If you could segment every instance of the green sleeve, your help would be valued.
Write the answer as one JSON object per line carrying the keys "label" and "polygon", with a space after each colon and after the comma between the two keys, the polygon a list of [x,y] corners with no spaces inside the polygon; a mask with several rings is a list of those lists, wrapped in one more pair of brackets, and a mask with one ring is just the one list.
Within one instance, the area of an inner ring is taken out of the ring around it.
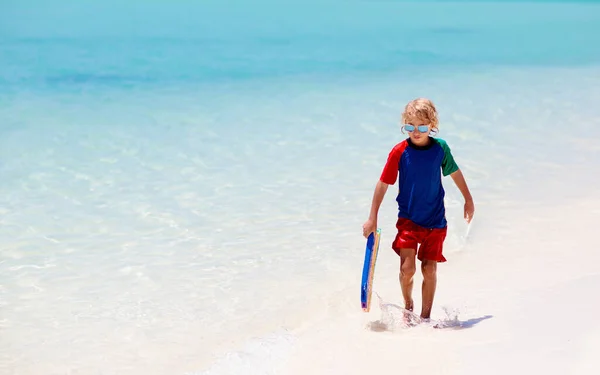
{"label": "green sleeve", "polygon": [[451,152],[450,148],[445,141],[441,139],[436,139],[442,148],[444,152],[444,157],[442,161],[442,172],[443,176],[447,176],[453,173],[459,169],[459,168],[454,159]]}

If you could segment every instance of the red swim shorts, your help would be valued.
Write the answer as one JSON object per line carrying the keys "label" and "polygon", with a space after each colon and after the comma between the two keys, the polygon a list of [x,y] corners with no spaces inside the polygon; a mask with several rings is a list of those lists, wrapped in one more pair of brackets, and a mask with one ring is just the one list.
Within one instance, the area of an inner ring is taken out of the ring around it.
{"label": "red swim shorts", "polygon": [[392,245],[393,250],[400,256],[400,249],[404,249],[408,248],[418,250],[417,257],[420,260],[431,260],[439,262],[445,262],[446,258],[442,254],[444,241],[447,233],[447,228],[437,228],[429,229],[420,226],[408,219],[403,218],[399,218],[396,225],[398,232]]}

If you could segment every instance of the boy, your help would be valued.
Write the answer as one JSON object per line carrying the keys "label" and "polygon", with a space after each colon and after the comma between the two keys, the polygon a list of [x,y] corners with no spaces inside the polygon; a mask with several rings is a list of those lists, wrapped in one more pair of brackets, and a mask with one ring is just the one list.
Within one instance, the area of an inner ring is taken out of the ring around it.
{"label": "boy", "polygon": [[446,261],[442,253],[443,245],[447,231],[444,201],[445,192],[442,185],[442,176],[450,175],[465,199],[464,210],[464,217],[469,224],[474,214],[474,203],[461,171],[455,162],[446,141],[430,137],[438,132],[438,121],[436,108],[429,99],[419,98],[408,103],[402,115],[402,130],[408,132],[409,137],[396,145],[391,151],[374,192],[369,219],[363,224],[363,235],[367,237],[376,230],[378,211],[388,187],[398,180],[399,190],[396,200],[398,204],[397,234],[391,247],[400,256],[400,282],[406,310],[413,311],[414,306],[412,297],[413,279],[416,270],[415,257],[421,261],[421,270],[423,275],[421,319],[429,320],[436,288],[436,278],[437,263]]}

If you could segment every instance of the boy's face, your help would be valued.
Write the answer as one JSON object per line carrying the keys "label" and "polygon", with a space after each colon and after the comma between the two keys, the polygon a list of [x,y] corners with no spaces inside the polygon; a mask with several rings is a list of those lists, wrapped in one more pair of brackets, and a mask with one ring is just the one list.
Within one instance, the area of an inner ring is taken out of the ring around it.
{"label": "boy's face", "polygon": [[[413,144],[420,146],[428,145],[429,141],[429,134],[431,130],[431,126],[429,122],[425,119],[414,117],[412,118],[408,118],[404,127],[408,134]],[[413,131],[412,126],[415,126]],[[426,127],[426,130],[423,128]]]}

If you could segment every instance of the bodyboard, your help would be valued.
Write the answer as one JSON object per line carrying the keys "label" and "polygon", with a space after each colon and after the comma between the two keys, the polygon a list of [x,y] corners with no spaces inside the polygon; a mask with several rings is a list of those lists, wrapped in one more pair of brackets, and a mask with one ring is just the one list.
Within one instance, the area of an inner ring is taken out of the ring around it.
{"label": "bodyboard", "polygon": [[367,239],[364,261],[361,286],[361,305],[364,312],[369,312],[370,308],[372,291],[372,287],[376,262],[379,246],[381,231],[381,229],[377,228],[376,232],[372,232]]}

